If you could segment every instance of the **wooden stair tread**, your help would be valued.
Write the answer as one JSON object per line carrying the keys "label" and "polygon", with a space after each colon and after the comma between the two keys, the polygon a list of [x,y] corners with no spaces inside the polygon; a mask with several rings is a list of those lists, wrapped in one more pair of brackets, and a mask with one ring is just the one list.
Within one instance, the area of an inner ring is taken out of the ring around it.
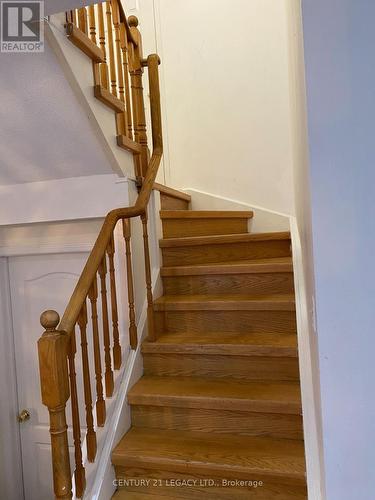
{"label": "wooden stair tread", "polygon": [[225,434],[215,435],[210,433],[163,430],[158,430],[143,428],[132,428],[122,439],[112,454],[112,461],[115,466],[156,468],[160,470],[169,470],[221,476],[227,474],[240,478],[249,478],[249,476],[275,478],[292,481],[301,484],[305,484],[305,474],[304,451],[303,443],[296,440],[288,440],[242,436],[231,434]]}
{"label": "wooden stair tread", "polygon": [[290,232],[273,232],[271,233],[246,233],[222,235],[200,236],[196,236],[173,238],[164,238],[159,241],[160,248],[202,245],[234,243],[242,243],[258,241],[285,240],[290,240]]}
{"label": "wooden stair tread", "polygon": [[183,200],[184,201],[191,202],[191,196],[188,194],[180,191],[174,188],[169,187],[162,184],[158,183],[155,182],[153,188],[155,190],[159,191],[159,192],[168,196]]}
{"label": "wooden stair tread", "polygon": [[111,92],[101,85],[98,84],[94,86],[94,94],[96,98],[112,109],[117,113],[121,113],[125,111],[125,106],[123,102],[112,94]]}
{"label": "wooden stair tread", "polygon": [[161,276],[182,276],[205,275],[231,274],[260,273],[278,273],[293,272],[292,257],[279,257],[277,258],[255,259],[232,261],[228,261],[216,263],[200,264],[184,266],[167,266],[161,268]]}
{"label": "wooden stair tread", "polygon": [[291,311],[295,310],[295,299],[293,294],[284,294],[282,295],[190,295],[165,295],[155,300],[154,305],[155,311],[198,310],[233,310],[278,310]]}
{"label": "wooden stair tread", "polygon": [[151,342],[145,341],[142,346],[143,353],[168,353],[191,354],[201,354],[249,356],[274,356],[297,357],[298,353],[297,348],[297,337],[295,333],[281,335],[273,333],[248,333],[226,332],[218,334],[214,332],[197,333],[183,332],[179,332],[170,334],[166,333],[159,336],[156,342]]}
{"label": "wooden stair tread", "polygon": [[[123,490],[119,489],[112,497],[112,499],[117,500],[171,500],[170,496],[159,495],[157,494],[139,493],[131,491]],[[174,499],[178,499],[183,497],[178,497],[174,495]]]}
{"label": "wooden stair tread", "polygon": [[219,210],[215,211],[201,210],[160,210],[160,219],[207,219],[211,218],[215,219],[220,218],[242,218],[253,218],[253,211],[223,211]]}
{"label": "wooden stair tread", "polygon": [[242,380],[195,377],[176,377],[144,376],[133,387],[128,393],[128,403],[138,405],[165,406],[206,409],[235,410],[239,411],[287,414],[301,414],[301,399],[299,382],[270,382]]}

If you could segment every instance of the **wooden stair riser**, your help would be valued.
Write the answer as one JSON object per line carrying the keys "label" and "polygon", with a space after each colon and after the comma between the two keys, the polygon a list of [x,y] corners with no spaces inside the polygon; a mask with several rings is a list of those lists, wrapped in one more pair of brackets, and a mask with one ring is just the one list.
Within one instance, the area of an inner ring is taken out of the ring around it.
{"label": "wooden stair riser", "polygon": [[163,238],[169,238],[199,236],[223,235],[232,234],[242,234],[248,232],[248,218],[221,218],[215,219],[211,218],[191,219],[182,218],[180,219],[162,219],[163,233]]}
{"label": "wooden stair riser", "polygon": [[296,319],[294,311],[217,311],[179,311],[155,312],[155,326],[157,332],[214,332],[218,333],[232,331],[250,333],[296,333]]}
{"label": "wooden stair riser", "polygon": [[300,415],[234,411],[211,409],[186,408],[167,406],[131,405],[132,425],[136,427],[141,427],[198,432],[232,433],[244,435],[303,440],[302,418]]}
{"label": "wooden stair riser", "polygon": [[243,273],[241,274],[204,275],[178,276],[166,276],[162,277],[164,294],[169,295],[232,294],[256,294],[260,295],[265,294],[290,294],[294,292],[294,288],[293,273]]}
{"label": "wooden stair riser", "polygon": [[[255,487],[237,486],[224,486],[223,480],[232,480],[241,479],[232,476],[224,471],[219,478],[212,475],[192,474],[166,470],[144,469],[131,467],[115,466],[116,476],[119,480],[133,479],[133,481],[123,488],[125,491],[132,492],[158,495],[173,499],[198,499],[203,498],[207,500],[246,500],[250,498],[256,500],[303,500],[307,499],[306,486],[300,485],[283,483],[279,481],[271,481],[267,478],[248,477],[244,480],[262,482],[262,486]],[[173,486],[172,481],[179,481],[180,486]],[[136,480],[145,479],[150,481],[136,482]]]}
{"label": "wooden stair riser", "polygon": [[289,257],[291,254],[289,240],[273,240],[269,241],[236,242],[230,243],[169,247],[162,248],[163,266],[178,266],[200,264],[250,259],[260,259],[278,257]]}
{"label": "wooden stair riser", "polygon": [[162,210],[188,210],[189,208],[189,202],[185,200],[170,196],[164,193],[160,193],[160,197],[161,207]]}
{"label": "wooden stair riser", "polygon": [[239,379],[258,380],[262,380],[299,381],[299,367],[297,358],[285,358],[237,356],[203,355],[159,354],[143,354],[144,366],[144,371],[145,375],[203,377],[219,377],[223,378],[227,377]]}

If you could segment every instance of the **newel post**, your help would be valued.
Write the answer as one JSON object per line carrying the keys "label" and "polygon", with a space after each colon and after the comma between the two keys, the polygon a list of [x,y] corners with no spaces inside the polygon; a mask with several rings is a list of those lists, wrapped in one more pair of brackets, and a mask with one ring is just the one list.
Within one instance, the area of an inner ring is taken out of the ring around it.
{"label": "newel post", "polygon": [[52,455],[53,479],[55,497],[59,499],[72,499],[72,488],[65,407],[69,396],[68,369],[67,363],[68,343],[68,334],[56,330],[60,320],[57,312],[50,310],[41,314],[40,323],[46,330],[38,341],[38,349],[42,402],[48,408],[50,420],[50,428]]}

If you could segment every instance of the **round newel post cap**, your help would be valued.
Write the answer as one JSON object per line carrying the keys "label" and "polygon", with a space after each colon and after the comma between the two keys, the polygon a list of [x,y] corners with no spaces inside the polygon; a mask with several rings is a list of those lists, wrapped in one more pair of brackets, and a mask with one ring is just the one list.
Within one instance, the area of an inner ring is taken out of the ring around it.
{"label": "round newel post cap", "polygon": [[46,331],[54,331],[58,325],[60,321],[60,317],[58,313],[56,311],[52,310],[47,310],[42,313],[40,317],[40,321],[41,325],[45,328]]}
{"label": "round newel post cap", "polygon": [[128,17],[128,23],[130,27],[137,27],[139,23],[138,18],[136,16],[132,15]]}

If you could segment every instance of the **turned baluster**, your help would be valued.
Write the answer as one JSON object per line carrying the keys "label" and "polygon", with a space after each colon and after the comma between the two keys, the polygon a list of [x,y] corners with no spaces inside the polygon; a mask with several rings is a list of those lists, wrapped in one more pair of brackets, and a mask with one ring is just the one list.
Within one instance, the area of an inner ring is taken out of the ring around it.
{"label": "turned baluster", "polygon": [[138,167],[140,171],[137,175],[145,176],[147,170],[149,157],[148,144],[146,130],[146,123],[142,79],[143,72],[142,61],[142,52],[141,35],[137,28],[138,24],[138,19],[134,16],[130,16],[128,20],[129,25],[135,39],[138,41],[137,46],[131,43],[130,70],[131,79],[132,99],[133,122],[134,134],[134,140],[140,144],[142,148],[140,158],[140,164]]}
{"label": "turned baluster", "polygon": [[105,63],[100,63],[100,84],[107,89],[109,88],[109,84],[107,60],[106,54],[105,39],[104,14],[103,16],[103,4],[99,3],[97,6],[98,17],[99,45],[102,51]]}
{"label": "turned baluster", "polygon": [[120,40],[122,55],[123,67],[125,86],[126,114],[127,112],[127,129],[126,134],[129,138],[133,139],[132,124],[132,115],[130,93],[129,79],[129,75],[128,56],[129,58],[128,49],[128,45],[126,29],[125,24],[121,22],[120,27]]}
{"label": "turned baluster", "polygon": [[131,237],[131,230],[130,219],[123,219],[123,234],[125,242],[126,254],[127,280],[128,295],[129,311],[129,333],[130,345],[132,349],[136,349],[137,345],[137,329],[135,319],[134,293],[133,284],[132,264],[130,239]]}
{"label": "turned baluster", "polygon": [[151,270],[150,257],[148,237],[147,222],[147,213],[145,213],[141,216],[143,231],[144,252],[145,264],[146,289],[147,293],[147,312],[148,334],[148,339],[152,342],[156,340],[154,322],[154,315],[153,300],[152,287]]}
{"label": "turned baluster", "polygon": [[87,12],[85,7],[78,9],[78,26],[81,31],[86,34],[88,34],[88,27]]}
{"label": "turned baluster", "polygon": [[94,462],[96,454],[97,447],[96,434],[94,428],[92,410],[92,399],[89,364],[87,342],[87,312],[86,301],[82,307],[81,311],[78,318],[78,324],[80,329],[81,337],[82,370],[83,374],[84,396],[86,413],[87,435],[86,433],[87,457],[90,462]]}
{"label": "turned baluster", "polygon": [[76,345],[76,336],[75,329],[72,330],[70,338],[70,349],[68,358],[69,360],[69,373],[71,396],[72,428],[73,426],[73,437],[75,453],[75,469],[74,473],[75,483],[75,491],[78,498],[82,498],[86,486],[85,469],[82,462],[81,437],[81,432],[78,400],[75,365]]}
{"label": "turned baluster", "polygon": [[107,295],[106,280],[107,269],[106,260],[105,254],[98,269],[101,283],[101,291],[102,313],[102,318],[103,330],[105,370],[105,378],[106,396],[111,397],[113,393],[114,385],[114,381],[112,368],[111,364],[110,341],[109,325],[108,312]]}
{"label": "turned baluster", "polygon": [[114,343],[113,348],[113,357],[114,369],[119,370],[121,366],[122,359],[120,342],[119,341],[118,314],[117,301],[115,272],[114,259],[115,247],[113,233],[107,248],[107,250],[109,265],[110,285],[111,299],[112,325],[113,327],[113,339]]}
{"label": "turned baluster", "polygon": [[[116,55],[117,75],[118,85],[119,99],[125,103],[124,84],[124,79],[122,57],[120,34],[120,15],[119,8],[117,0],[112,0],[111,4],[112,6],[112,10]],[[116,117],[117,125],[117,133],[123,135],[127,135],[128,131],[127,114],[125,110],[123,113],[117,113]]]}
{"label": "turned baluster", "polygon": [[114,54],[113,31],[112,19],[111,8],[111,2],[106,0],[106,10],[107,30],[108,44],[109,64],[109,68],[111,84],[111,93],[117,97],[117,91],[116,72],[115,59]]}
{"label": "turned baluster", "polygon": [[69,338],[67,334],[56,329],[60,321],[58,313],[54,311],[45,311],[41,316],[40,321],[45,330],[42,336],[38,341],[38,351],[42,402],[48,409],[49,413],[52,457],[53,479],[55,497],[59,499],[72,499],[72,487],[65,408],[69,395],[69,388],[67,359]]}
{"label": "turned baluster", "polygon": [[96,413],[98,426],[104,426],[106,418],[106,408],[105,401],[103,397],[102,371],[100,347],[97,305],[98,292],[97,283],[97,277],[95,276],[94,280],[89,292],[89,298],[91,305],[91,313],[93,332],[93,340],[94,362],[95,367],[96,389],[97,398],[96,403]]}
{"label": "turned baluster", "polygon": [[94,5],[89,5],[88,8],[88,12],[89,30],[90,38],[93,43],[97,44],[96,33],[96,27],[95,12]]}
{"label": "turned baluster", "polygon": [[76,26],[78,26],[77,15],[77,10],[75,9],[66,12],[66,22],[68,23],[72,23]]}

